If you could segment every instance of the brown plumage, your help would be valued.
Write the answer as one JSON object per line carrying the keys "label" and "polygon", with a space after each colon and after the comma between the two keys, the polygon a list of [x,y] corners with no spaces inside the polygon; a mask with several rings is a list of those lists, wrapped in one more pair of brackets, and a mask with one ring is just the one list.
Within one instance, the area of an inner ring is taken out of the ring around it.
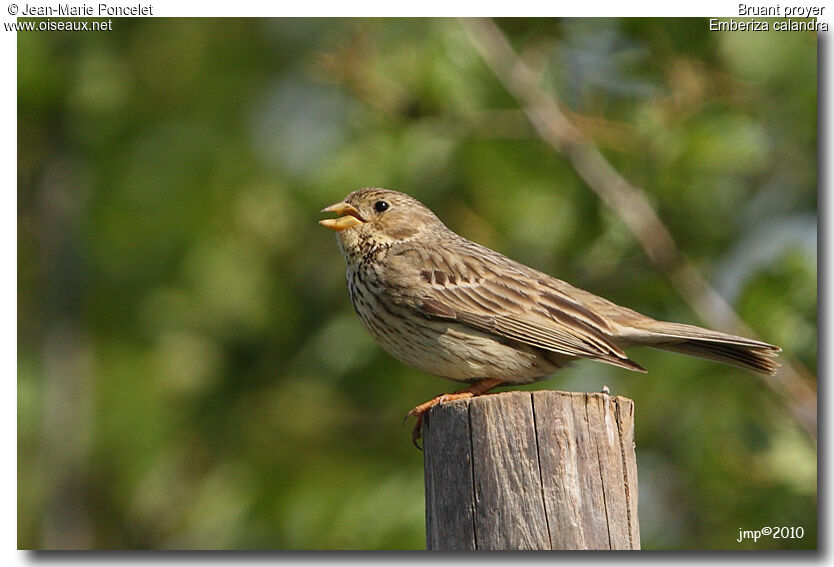
{"label": "brown plumage", "polygon": [[347,281],[351,300],[363,324],[386,351],[408,365],[445,378],[473,384],[458,394],[441,396],[416,408],[408,415],[417,415],[443,400],[480,394],[500,384],[524,384],[543,378],[576,359],[585,358],[645,373],[622,349],[633,346],[648,346],[714,360],[763,373],[774,374],[779,364],[773,359],[780,347],[754,340],[683,324],[663,322],[630,310],[510,259],[494,251],[467,240],[448,229],[429,209],[408,195],[387,189],[367,188],[350,193],[345,200],[323,209],[343,216],[319,222],[337,232],[339,246],[347,262]]}

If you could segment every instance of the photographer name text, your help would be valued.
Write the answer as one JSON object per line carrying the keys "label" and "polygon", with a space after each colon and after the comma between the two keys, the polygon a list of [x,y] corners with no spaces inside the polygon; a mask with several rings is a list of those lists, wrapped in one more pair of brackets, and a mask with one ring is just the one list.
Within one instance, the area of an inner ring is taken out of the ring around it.
{"label": "photographer name text", "polygon": [[33,5],[27,4],[15,15],[25,17],[51,16],[84,17],[119,16],[153,16],[153,6],[140,4],[130,5],[114,5],[105,3],[72,5],[65,3],[54,5]]}

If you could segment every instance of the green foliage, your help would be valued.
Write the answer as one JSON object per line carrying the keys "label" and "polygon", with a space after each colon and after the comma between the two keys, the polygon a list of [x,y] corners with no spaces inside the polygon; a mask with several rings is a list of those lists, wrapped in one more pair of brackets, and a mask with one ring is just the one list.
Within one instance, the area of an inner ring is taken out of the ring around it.
{"label": "green foliage", "polygon": [[[19,547],[333,549],[421,548],[424,544],[422,462],[400,422],[407,409],[456,385],[409,369],[387,356],[362,329],[348,302],[341,260],[331,234],[317,225],[320,209],[360,186],[384,186],[408,192],[430,205],[453,230],[551,274],[658,318],[700,323],[613,213],[605,208],[565,161],[538,138],[519,107],[485,66],[456,20],[293,20],[116,19],[111,33],[22,33],[18,35],[19,218]],[[630,181],[645,189],[681,247],[761,338],[785,347],[785,356],[816,374],[816,37],[808,33],[714,33],[704,20],[508,20],[498,22],[549,89],[569,106],[578,125]],[[751,374],[683,356],[637,349],[631,355],[651,372],[644,376],[586,361],[535,387],[597,391],[604,385],[635,400],[643,548],[721,549],[816,548],[816,446],[791,419],[782,399]],[[736,543],[739,529],[803,526],[805,538]]]}

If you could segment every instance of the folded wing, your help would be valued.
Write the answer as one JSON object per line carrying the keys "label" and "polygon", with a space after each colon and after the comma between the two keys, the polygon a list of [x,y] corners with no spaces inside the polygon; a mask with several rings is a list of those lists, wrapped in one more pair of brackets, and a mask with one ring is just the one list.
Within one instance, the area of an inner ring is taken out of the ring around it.
{"label": "folded wing", "polygon": [[403,286],[404,300],[429,318],[454,321],[480,331],[563,355],[592,359],[637,371],[644,371],[640,366],[629,359],[622,349],[612,342],[609,323],[604,318],[584,307],[563,291],[519,265],[500,257],[501,266],[490,256],[498,254],[483,248],[475,261],[473,255],[452,254],[440,249],[425,249],[410,249],[394,255],[390,260],[394,274],[415,273],[423,280],[416,297],[413,286]]}

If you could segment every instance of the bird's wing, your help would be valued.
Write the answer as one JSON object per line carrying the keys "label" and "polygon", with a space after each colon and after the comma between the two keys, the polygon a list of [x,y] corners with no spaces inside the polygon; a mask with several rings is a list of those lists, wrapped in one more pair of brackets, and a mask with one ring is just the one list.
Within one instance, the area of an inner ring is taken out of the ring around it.
{"label": "bird's wing", "polygon": [[[557,285],[563,283],[505,258],[490,250],[466,241],[464,251],[438,247],[427,247],[397,251],[389,257],[387,280],[399,288],[404,302],[429,318],[455,321],[481,331],[565,355],[594,359],[634,370],[643,370],[610,340],[611,327],[604,317],[585,307]],[[421,285],[396,285],[399,280],[413,282],[416,277]],[[477,253],[469,254],[469,246],[477,248]]]}

